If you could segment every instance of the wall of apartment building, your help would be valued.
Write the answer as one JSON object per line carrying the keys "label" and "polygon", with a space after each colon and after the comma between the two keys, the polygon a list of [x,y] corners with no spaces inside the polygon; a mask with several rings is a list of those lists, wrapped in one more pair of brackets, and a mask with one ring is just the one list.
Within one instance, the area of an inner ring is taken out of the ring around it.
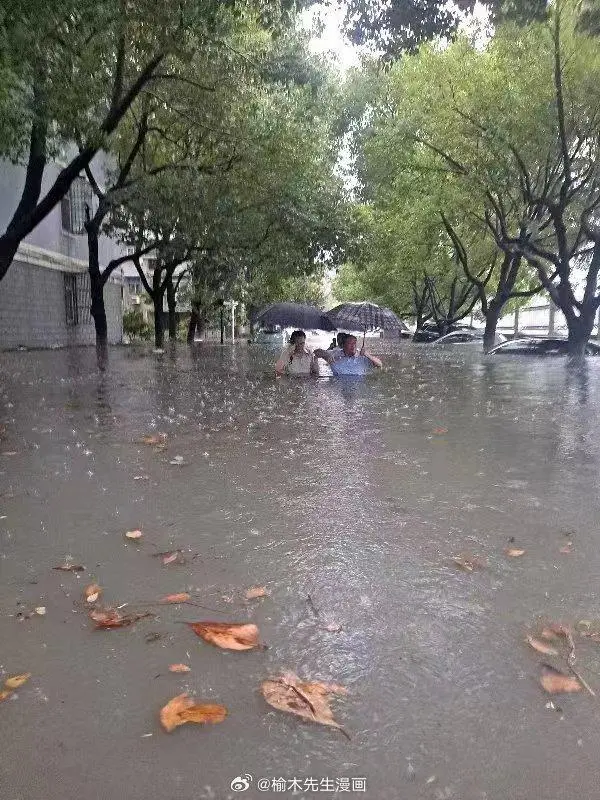
{"label": "wall of apartment building", "polygon": [[[94,326],[90,314],[89,278],[87,274],[87,239],[82,228],[83,200],[94,202],[85,183],[80,180],[76,189],[54,208],[24,241],[0,286],[0,350],[21,347],[48,347],[93,344],[95,339]],[[23,185],[24,169],[19,166],[0,160],[0,231],[4,230],[14,212]],[[122,341],[122,287],[119,273],[105,286],[105,296],[109,341],[114,344]],[[101,265],[123,254],[123,249],[109,237],[102,236],[98,245]],[[46,170],[42,192],[47,190],[60,170],[60,164],[50,164]],[[106,165],[100,155],[93,166],[100,182]]]}

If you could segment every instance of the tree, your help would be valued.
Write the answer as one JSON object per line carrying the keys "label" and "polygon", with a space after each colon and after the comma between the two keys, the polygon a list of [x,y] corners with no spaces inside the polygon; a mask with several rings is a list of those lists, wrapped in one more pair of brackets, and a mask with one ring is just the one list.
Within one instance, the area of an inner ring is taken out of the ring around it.
{"label": "tree", "polygon": [[[0,237],[0,281],[5,275],[21,242],[66,194],[73,180],[88,166],[99,149],[108,147],[113,134],[140,93],[151,85],[171,78],[173,65],[187,61],[197,48],[212,49],[226,36],[234,20],[259,10],[264,26],[278,26],[282,10],[289,10],[296,4],[273,2],[244,3],[239,0],[179,0],[176,14],[170,4],[157,4],[151,0],[53,0],[43,4],[37,0],[13,0],[0,20],[0,156],[26,164],[25,178],[18,204],[4,233]],[[42,185],[53,157],[60,150],[67,162],[45,190]],[[70,146],[74,141],[78,148],[74,153]]]}

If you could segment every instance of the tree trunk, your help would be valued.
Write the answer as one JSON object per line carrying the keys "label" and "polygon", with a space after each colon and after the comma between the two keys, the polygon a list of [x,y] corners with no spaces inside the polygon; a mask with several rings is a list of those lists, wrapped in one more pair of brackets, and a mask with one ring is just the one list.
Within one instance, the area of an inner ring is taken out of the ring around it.
{"label": "tree trunk", "polygon": [[583,308],[579,317],[568,319],[568,349],[569,359],[574,362],[580,362],[584,360],[586,346],[594,325],[595,307]]}
{"label": "tree trunk", "polygon": [[163,298],[161,293],[159,297],[153,297],[154,309],[155,348],[162,349],[164,344],[164,334],[163,303]]}
{"label": "tree trunk", "polygon": [[187,338],[187,344],[194,344],[196,331],[199,326],[198,310],[192,306],[188,327]]}
{"label": "tree trunk", "polygon": [[169,338],[171,341],[175,341],[177,337],[176,301],[176,294],[172,279],[170,278],[167,283],[166,292],[167,290],[168,316],[168,326]]}
{"label": "tree trunk", "polygon": [[90,311],[94,321],[96,336],[96,344],[100,347],[106,347],[108,338],[107,323],[103,292],[104,288],[104,283],[99,266],[98,231],[97,226],[90,222],[86,227],[88,243],[88,269],[90,281],[91,306]]}
{"label": "tree trunk", "polygon": [[503,304],[498,303],[491,301],[488,306],[486,317],[485,327],[483,341],[483,349],[485,353],[489,352],[493,347],[495,343],[496,331],[497,326],[500,316],[502,310]]}

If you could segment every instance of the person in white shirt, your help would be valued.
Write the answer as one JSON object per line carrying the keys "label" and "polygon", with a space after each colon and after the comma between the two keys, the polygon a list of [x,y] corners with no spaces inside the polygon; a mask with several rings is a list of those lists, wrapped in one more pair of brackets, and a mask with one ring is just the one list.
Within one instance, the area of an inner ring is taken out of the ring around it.
{"label": "person in white shirt", "polygon": [[280,357],[275,365],[276,374],[280,376],[284,374],[293,375],[319,375],[317,360],[313,354],[306,346],[306,335],[304,331],[300,330],[294,330],[290,337],[290,343],[288,347],[284,349]]}

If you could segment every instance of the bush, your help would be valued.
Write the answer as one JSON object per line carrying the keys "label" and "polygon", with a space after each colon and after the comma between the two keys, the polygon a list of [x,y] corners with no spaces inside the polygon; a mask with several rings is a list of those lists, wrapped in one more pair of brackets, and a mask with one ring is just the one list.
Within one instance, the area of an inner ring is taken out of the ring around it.
{"label": "bush", "polygon": [[149,339],[151,336],[151,331],[150,327],[145,321],[141,310],[136,308],[126,311],[123,315],[123,330],[130,338]]}

